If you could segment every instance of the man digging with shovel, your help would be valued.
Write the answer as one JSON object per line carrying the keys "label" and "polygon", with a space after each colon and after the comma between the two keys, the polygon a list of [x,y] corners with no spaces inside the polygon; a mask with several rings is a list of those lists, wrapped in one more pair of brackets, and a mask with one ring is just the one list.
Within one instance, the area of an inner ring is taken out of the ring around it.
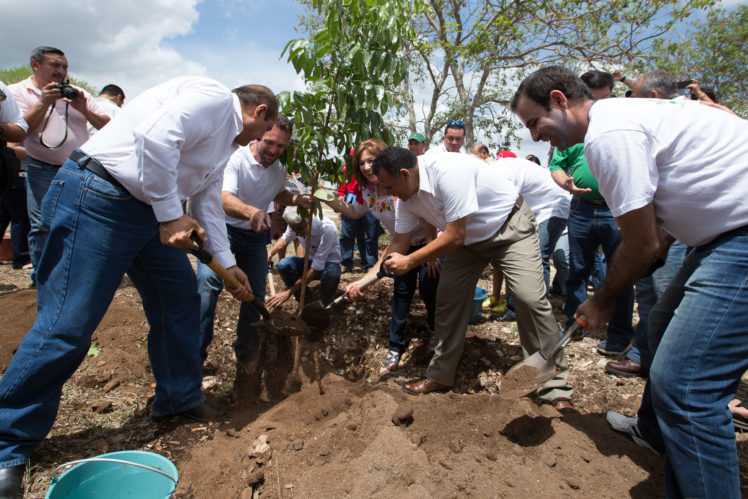
{"label": "man digging with shovel", "polygon": [[655,99],[609,99],[595,102],[582,81],[566,69],[554,65],[534,72],[521,83],[510,104],[537,142],[544,139],[561,150],[583,142],[585,157],[620,228],[622,238],[600,289],[578,308],[577,317],[584,314],[591,328],[601,326],[610,320],[615,299],[638,279],[653,272],[663,261],[674,238],[690,247],[679,270],[650,313],[647,333],[650,347],[655,353],[639,416],[648,404],[651,422],[639,436],[655,448],[665,450],[665,493],[667,497],[732,498],[741,496],[738,460],[732,417],[727,404],[734,397],[742,374],[748,369],[748,202],[748,121],[696,102]]}
{"label": "man digging with shovel", "polygon": [[[539,350],[548,355],[559,338],[559,331],[546,296],[537,235],[532,212],[520,198],[517,188],[495,169],[487,168],[481,159],[453,153],[438,153],[418,157],[406,149],[389,146],[377,156],[373,165],[373,172],[378,178],[378,190],[381,195],[393,195],[399,198],[396,210],[395,234],[383,264],[388,271],[400,275],[417,265],[446,255],[437,292],[435,327],[436,348],[425,377],[406,383],[402,389],[412,395],[448,391],[453,382],[464,344],[476,283],[488,263],[502,267],[510,291],[515,298],[518,325],[523,355],[528,356]],[[537,396],[560,411],[574,411],[571,401],[572,389],[567,385],[568,369],[564,355],[561,351],[555,359],[560,372],[536,391]],[[442,235],[413,253],[407,254],[412,232],[422,225],[421,219],[444,231]],[[350,289],[353,299],[362,295],[355,289]],[[370,272],[378,271],[378,264]]]}
{"label": "man digging with shovel", "polygon": [[[229,159],[224,176],[221,194],[229,243],[239,268],[246,273],[253,292],[260,303],[264,301],[268,271],[265,229],[270,228],[270,216],[265,211],[271,202],[278,204],[300,206],[309,209],[311,196],[292,194],[286,187],[286,168],[279,160],[291,138],[293,125],[287,117],[279,115],[272,129],[264,134],[262,138],[236,151]],[[260,314],[248,302],[242,302],[237,323],[234,350],[237,363],[237,382],[234,387],[240,392],[244,381],[248,381],[247,392],[258,384],[246,378],[256,377],[259,352],[259,340],[257,328],[254,324],[260,319]],[[204,363],[207,356],[207,349],[212,339],[216,304],[223,283],[219,276],[205,264],[198,263],[197,279],[200,298],[200,326],[202,334],[201,356]]]}
{"label": "man digging with shovel", "polygon": [[[148,351],[156,386],[151,416],[159,421],[178,415],[201,421],[225,417],[226,410],[207,403],[201,391],[199,304],[195,275],[184,250],[192,247],[191,233],[196,232],[216,258],[242,285],[232,291],[239,300],[248,297],[250,291],[245,274],[237,268],[229,248],[220,197],[224,167],[232,152],[271,129],[277,115],[277,102],[268,87],[247,85],[230,91],[218,82],[205,78],[187,76],[170,80],[141,94],[63,164],[43,201],[42,214],[50,230],[37,273],[37,320],[23,340],[0,382],[0,497],[19,496],[27,460],[54,424],[63,386],[86,356],[92,335],[107,310],[126,272],[131,278],[141,296],[149,326]],[[183,203],[190,198],[190,216],[183,214]]]}

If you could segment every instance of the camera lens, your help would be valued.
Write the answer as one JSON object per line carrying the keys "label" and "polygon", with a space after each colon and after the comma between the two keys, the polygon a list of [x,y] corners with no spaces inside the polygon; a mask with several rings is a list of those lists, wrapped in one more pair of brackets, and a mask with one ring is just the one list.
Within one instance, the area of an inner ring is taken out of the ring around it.
{"label": "camera lens", "polygon": [[65,86],[61,88],[62,93],[64,97],[68,99],[73,100],[78,97],[78,92],[76,89],[69,85],[65,85]]}

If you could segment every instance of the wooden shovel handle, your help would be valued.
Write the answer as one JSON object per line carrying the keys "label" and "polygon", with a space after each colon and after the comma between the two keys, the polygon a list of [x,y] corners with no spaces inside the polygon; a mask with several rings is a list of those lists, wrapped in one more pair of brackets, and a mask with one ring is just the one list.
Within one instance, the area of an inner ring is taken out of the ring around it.
{"label": "wooden shovel handle", "polygon": [[[211,259],[211,261],[207,264],[226,284],[230,289],[235,289],[241,287],[241,283],[232,275],[219,263],[215,259]],[[254,301],[254,296],[250,290],[249,296],[246,301]]]}

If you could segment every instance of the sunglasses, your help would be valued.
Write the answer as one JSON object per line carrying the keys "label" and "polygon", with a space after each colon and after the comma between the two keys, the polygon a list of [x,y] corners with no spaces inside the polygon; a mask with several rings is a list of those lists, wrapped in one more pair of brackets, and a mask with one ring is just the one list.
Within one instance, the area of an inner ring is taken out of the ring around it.
{"label": "sunglasses", "polygon": [[453,126],[457,126],[461,128],[464,128],[464,123],[461,121],[449,121],[446,126],[448,127]]}

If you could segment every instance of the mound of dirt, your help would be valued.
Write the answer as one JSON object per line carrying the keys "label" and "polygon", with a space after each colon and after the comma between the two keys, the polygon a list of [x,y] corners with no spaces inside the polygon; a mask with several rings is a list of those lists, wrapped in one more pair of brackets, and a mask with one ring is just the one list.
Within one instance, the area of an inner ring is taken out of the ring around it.
{"label": "mound of dirt", "polygon": [[[424,307],[416,298],[407,328],[413,338],[396,371],[382,367],[387,350],[391,280],[374,284],[367,299],[333,314],[329,327],[301,340],[301,369],[297,378],[292,371],[295,339],[261,332],[262,353],[253,386],[242,385],[231,356],[239,304],[226,292],[219,297],[213,338],[202,387],[210,400],[230,406],[228,420],[204,425],[179,419],[155,424],[148,415],[154,386],[147,355],[147,325],[136,290],[125,279],[96,333],[88,356],[64,388],[59,414],[51,433],[32,456],[26,497],[43,497],[55,466],[68,461],[123,449],[157,451],[176,462],[180,476],[176,497],[459,497],[467,495],[505,497],[580,495],[601,497],[662,496],[662,459],[610,430],[603,416],[609,408],[633,415],[639,404],[643,380],[614,377],[603,372],[606,360],[594,351],[604,332],[593,329],[585,339],[567,346],[575,404],[581,413],[564,416],[530,398],[501,400],[497,381],[522,357],[515,324],[494,321],[485,310],[476,325],[469,327],[464,352],[451,393],[412,397],[401,391],[401,383],[422,375],[431,357]],[[5,370],[13,352],[34,320],[35,291],[21,290],[0,296],[0,373]],[[28,276],[4,265],[0,267],[0,283],[25,288]],[[737,436],[743,482],[748,484],[748,438]],[[345,274],[340,289],[362,274]],[[293,312],[293,302],[284,308]]]}

